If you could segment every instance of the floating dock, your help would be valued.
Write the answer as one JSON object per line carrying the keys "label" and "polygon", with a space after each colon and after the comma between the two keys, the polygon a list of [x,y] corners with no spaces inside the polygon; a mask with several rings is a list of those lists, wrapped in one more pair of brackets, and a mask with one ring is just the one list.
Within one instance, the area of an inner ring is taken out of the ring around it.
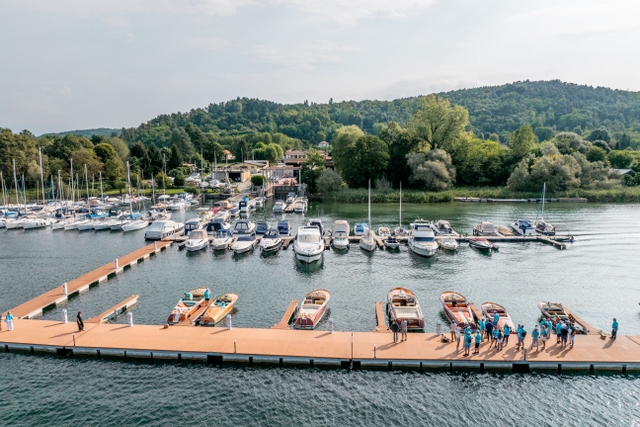
{"label": "floating dock", "polygon": [[270,328],[273,329],[284,329],[286,330],[291,329],[289,325],[297,309],[298,300],[292,300],[289,305],[284,314],[280,322]]}

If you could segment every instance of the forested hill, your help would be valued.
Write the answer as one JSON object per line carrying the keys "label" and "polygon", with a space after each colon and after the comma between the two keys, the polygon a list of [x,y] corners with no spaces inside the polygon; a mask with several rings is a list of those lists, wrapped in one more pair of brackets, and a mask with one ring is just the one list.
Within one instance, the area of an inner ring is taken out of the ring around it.
{"label": "forested hill", "polygon": [[86,138],[90,138],[94,135],[103,136],[109,136],[120,133],[120,129],[102,128],[97,128],[93,129],[89,129],[75,130],[56,133],[48,133],[40,136],[51,136],[56,135],[62,137],[66,135],[75,135],[82,136]]}
{"label": "forested hill", "polygon": [[[468,109],[473,130],[477,135],[497,133],[503,142],[508,139],[508,135],[522,125],[531,124],[541,139],[552,131],[574,131],[578,133],[604,126],[611,132],[640,131],[640,93],[572,84],[555,80],[534,82],[526,81],[497,86],[452,91],[438,94]],[[357,125],[367,133],[376,134],[391,120],[404,126],[419,106],[420,96],[390,101],[348,101],[344,102],[283,104],[255,99],[241,98],[182,113],[159,116],[137,128],[123,129],[123,138],[130,143],[141,141],[147,145],[153,142],[158,146],[171,146],[171,130],[191,123],[204,132],[212,131],[221,137],[259,132],[281,133],[306,143],[316,143],[323,140],[329,140],[337,128],[343,125]]]}

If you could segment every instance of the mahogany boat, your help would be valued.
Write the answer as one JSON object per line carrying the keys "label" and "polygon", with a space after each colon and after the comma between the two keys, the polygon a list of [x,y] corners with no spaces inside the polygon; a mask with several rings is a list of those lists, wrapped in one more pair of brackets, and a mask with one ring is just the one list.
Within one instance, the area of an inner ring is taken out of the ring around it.
{"label": "mahogany boat", "polygon": [[481,306],[482,313],[488,321],[493,321],[495,311],[499,316],[498,327],[502,330],[506,324],[513,331],[517,330],[516,329],[512,320],[510,316],[505,308],[499,304],[492,302],[484,302]]}
{"label": "mahogany boat", "polygon": [[238,294],[229,293],[217,297],[205,312],[198,323],[204,326],[213,326],[226,317],[233,309],[233,307],[238,298]]}
{"label": "mahogany boat", "polygon": [[390,322],[394,322],[399,325],[404,318],[407,322],[407,330],[423,331],[425,326],[424,317],[418,299],[412,291],[399,287],[391,289],[387,296],[387,310],[390,318]]}
{"label": "mahogany boat", "polygon": [[324,314],[328,303],[330,299],[330,292],[324,289],[319,289],[310,292],[306,295],[300,306],[293,325],[297,329],[314,329]]}
{"label": "mahogany boat", "polygon": [[473,313],[465,297],[456,292],[450,291],[446,291],[441,294],[440,299],[447,317],[450,321],[455,323],[462,328],[470,327],[473,329],[478,328],[474,321]]}
{"label": "mahogany boat", "polygon": [[198,288],[185,293],[184,297],[179,301],[172,311],[168,318],[167,323],[171,324],[175,324],[188,319],[202,307],[203,307],[205,303],[211,303],[204,300],[204,294],[207,288]]}

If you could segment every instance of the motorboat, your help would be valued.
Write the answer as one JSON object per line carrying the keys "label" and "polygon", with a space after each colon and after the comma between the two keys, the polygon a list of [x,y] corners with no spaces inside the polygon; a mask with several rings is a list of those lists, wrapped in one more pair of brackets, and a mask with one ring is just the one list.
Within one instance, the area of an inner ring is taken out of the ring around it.
{"label": "motorboat", "polygon": [[245,214],[247,214],[248,213],[250,209],[249,204],[249,199],[246,197],[244,197],[241,201],[240,199],[238,206],[240,213]]}
{"label": "motorboat", "polygon": [[348,249],[350,246],[349,236],[350,230],[350,226],[348,222],[344,220],[338,220],[333,223],[332,238],[332,244],[335,249]]}
{"label": "motorboat", "polygon": [[240,215],[240,211],[238,207],[234,207],[230,209],[229,208],[229,212],[228,210],[230,216],[236,218],[234,217],[238,217]]}
{"label": "motorboat", "polygon": [[494,318],[494,314],[497,313],[499,317],[498,325],[499,329],[503,329],[505,325],[510,327],[511,331],[515,331],[516,329],[512,320],[510,316],[505,308],[499,304],[492,302],[484,302],[481,306],[482,315],[483,314],[487,320],[493,322]]}
{"label": "motorboat", "polygon": [[240,220],[236,222],[233,230],[233,234],[246,235],[251,235],[255,234],[256,230],[256,224],[249,220]]}
{"label": "motorboat", "polygon": [[514,234],[512,230],[508,227],[504,226],[498,226],[497,231],[497,235],[506,236],[514,236]]}
{"label": "motorboat", "polygon": [[286,206],[288,206],[294,203],[296,199],[296,196],[294,195],[289,194],[284,202]]}
{"label": "motorboat", "polygon": [[535,229],[529,220],[523,219],[519,219],[511,224],[511,228],[517,236],[534,236],[537,234]]}
{"label": "motorboat", "polygon": [[183,297],[173,309],[166,322],[171,325],[190,319],[205,303],[204,295],[208,288],[197,288],[185,293]]}
{"label": "motorboat", "polygon": [[278,222],[277,227],[278,230],[281,236],[290,236],[291,232],[291,226],[289,221],[287,220],[282,220]]}
{"label": "motorboat", "polygon": [[229,294],[218,295],[199,320],[199,325],[204,326],[213,326],[218,323],[231,313],[235,304],[238,299],[238,295],[233,293],[227,293]]}
{"label": "motorboat", "polygon": [[432,224],[432,227],[437,235],[440,236],[450,236],[457,235],[452,228],[449,222],[445,220],[439,220]]}
{"label": "motorboat", "polygon": [[305,213],[307,210],[307,202],[305,201],[297,201],[294,205],[294,212],[297,213]]}
{"label": "motorboat", "polygon": [[403,226],[399,226],[394,229],[394,234],[396,237],[400,237],[409,236],[410,234],[410,230],[408,230],[404,227]]}
{"label": "motorboat", "polygon": [[450,291],[445,291],[440,296],[440,300],[447,318],[452,322],[464,329],[464,328],[469,327],[473,329],[477,328],[474,319],[473,313],[465,297],[456,292]]}
{"label": "motorboat", "polygon": [[182,235],[184,230],[184,223],[175,222],[170,220],[167,221],[163,220],[161,221],[154,221],[145,232],[145,240],[160,240],[172,238],[176,236]]}
{"label": "motorboat", "polygon": [[206,230],[209,235],[214,235],[219,231],[224,230],[228,230],[230,231],[231,224],[228,222],[226,222],[220,218],[216,217],[214,219],[208,222],[206,226]]}
{"label": "motorboat", "polygon": [[440,248],[450,251],[455,251],[458,249],[459,245],[456,239],[451,237],[446,237],[442,238],[439,238],[438,241]]}
{"label": "motorboat", "polygon": [[268,229],[270,228],[267,222],[265,221],[258,221],[256,224],[256,233],[257,235],[261,235],[265,234]]}
{"label": "motorboat", "polygon": [[387,311],[391,323],[396,322],[399,327],[402,320],[407,320],[407,329],[415,331],[423,331],[425,327],[424,317],[418,300],[413,292],[404,288],[396,287],[389,291],[387,297]]}
{"label": "motorboat", "polygon": [[296,329],[314,329],[322,318],[326,310],[329,301],[331,297],[329,291],[322,289],[318,289],[308,293],[300,305],[294,321],[293,326]]}
{"label": "motorboat", "polygon": [[25,230],[32,229],[45,228],[51,226],[52,222],[49,218],[28,218],[23,220],[22,221],[22,226]]}
{"label": "motorboat", "polygon": [[300,226],[294,242],[294,251],[297,259],[303,262],[310,263],[317,261],[322,257],[324,250],[324,243],[319,228],[315,226]]}
{"label": "motorboat", "polygon": [[269,228],[263,235],[261,239],[259,244],[261,251],[266,253],[270,252],[274,252],[278,250],[283,246],[283,242],[277,229]]}
{"label": "motorboat", "polygon": [[122,231],[124,232],[128,232],[138,230],[145,228],[149,226],[149,222],[146,219],[142,218],[138,218],[138,219],[127,221],[121,226]]}
{"label": "motorboat", "polygon": [[188,239],[185,244],[185,247],[187,251],[193,252],[201,250],[205,248],[209,245],[209,238],[206,230],[202,229],[196,229],[191,232]]}
{"label": "motorboat", "polygon": [[544,215],[544,210],[546,191],[546,183],[543,184],[542,198],[539,211],[536,217],[535,226],[535,230],[542,235],[553,236],[556,234],[556,228],[551,224],[546,222],[543,217]]}
{"label": "motorboat", "polygon": [[227,229],[219,229],[215,234],[215,236],[212,242],[212,246],[213,250],[225,250],[229,247],[233,240],[231,232]]}
{"label": "motorboat", "polygon": [[384,247],[388,250],[395,250],[399,249],[400,245],[400,244],[394,236],[390,236],[383,240]]}
{"label": "motorboat", "polygon": [[383,238],[391,236],[391,233],[389,228],[385,226],[380,226],[377,231],[377,235]]}
{"label": "motorboat", "polygon": [[275,213],[283,213],[286,207],[285,203],[281,200],[277,200],[274,205],[272,209],[272,212]]}
{"label": "motorboat", "polygon": [[255,235],[249,234],[244,234],[238,236],[235,241],[231,245],[231,249],[235,254],[239,254],[248,252],[254,250],[257,244],[257,240]]}
{"label": "motorboat", "polygon": [[185,234],[188,235],[194,230],[202,228],[202,221],[198,218],[194,218],[187,220],[185,223]]}
{"label": "motorboat", "polygon": [[307,226],[314,226],[318,228],[321,236],[324,236],[324,227],[322,222],[320,219],[314,218],[315,219],[311,219],[307,222]]}
{"label": "motorboat", "polygon": [[356,223],[353,230],[355,236],[363,236],[369,228],[369,225],[366,223]]}
{"label": "motorboat", "polygon": [[559,321],[569,321],[569,316],[564,307],[563,304],[559,303],[545,301],[538,303],[538,307],[540,310],[544,318],[549,319],[555,324]]}
{"label": "motorboat", "polygon": [[438,244],[435,240],[434,232],[432,228],[430,222],[422,220],[416,220],[412,225],[411,233],[408,240],[408,246],[411,251],[418,255],[428,257],[434,256],[438,248]]}
{"label": "motorboat", "polygon": [[473,232],[473,236],[498,236],[498,233],[494,225],[489,221],[483,221],[474,227]]}
{"label": "motorboat", "polygon": [[366,233],[360,238],[359,244],[360,248],[366,251],[371,252],[375,251],[377,245],[375,233],[371,229],[367,229]]}
{"label": "motorboat", "polygon": [[255,204],[256,209],[257,208],[263,208],[266,200],[264,197],[257,197],[253,200]]}
{"label": "motorboat", "polygon": [[490,251],[495,248],[495,245],[491,242],[486,239],[487,238],[483,238],[477,237],[479,238],[470,238],[469,241],[469,246],[476,249],[481,250]]}

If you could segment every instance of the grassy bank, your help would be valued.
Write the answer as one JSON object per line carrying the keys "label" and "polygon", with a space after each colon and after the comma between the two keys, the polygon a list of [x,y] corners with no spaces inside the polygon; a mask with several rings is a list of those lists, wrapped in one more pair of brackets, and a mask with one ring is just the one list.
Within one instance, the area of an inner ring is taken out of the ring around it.
{"label": "grassy bank", "polygon": [[[504,199],[540,198],[541,192],[514,192],[505,187],[468,187],[466,188],[456,188],[440,192],[431,192],[411,190],[403,190],[402,201],[408,203],[431,203],[452,202],[457,197],[470,197]],[[586,198],[590,202],[640,203],[640,187],[624,187],[619,189],[599,190],[592,190],[578,189],[554,193],[547,193],[547,198]],[[338,192],[319,195],[318,199],[325,201],[352,203],[366,203],[368,194],[366,189],[344,189]],[[371,198],[373,203],[399,203],[399,192],[395,190],[388,190],[382,191],[372,190]]]}

